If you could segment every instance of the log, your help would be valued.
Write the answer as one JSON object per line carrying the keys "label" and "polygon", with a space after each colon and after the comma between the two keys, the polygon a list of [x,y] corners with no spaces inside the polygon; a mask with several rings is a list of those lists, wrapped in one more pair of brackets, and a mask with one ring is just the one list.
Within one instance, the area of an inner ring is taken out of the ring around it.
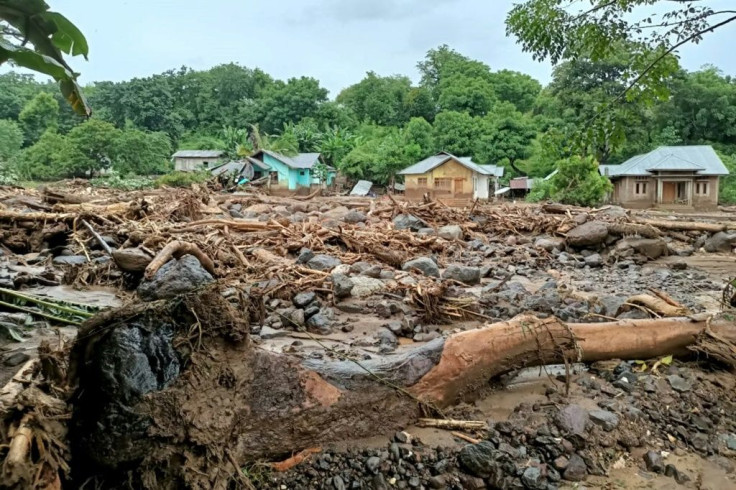
{"label": "log", "polygon": [[431,427],[449,430],[488,430],[488,424],[484,421],[474,421],[445,419],[440,419],[420,418],[416,424],[420,427]]}
{"label": "log", "polygon": [[30,383],[32,375],[39,363],[39,359],[31,359],[25,363],[0,391],[0,413],[5,411],[11,407],[16,401],[17,396],[22,392],[26,385]]}
{"label": "log", "polygon": [[634,218],[635,222],[644,225],[649,225],[660,229],[678,231],[700,231],[714,233],[724,231],[728,228],[725,224],[719,223],[694,222],[688,221],[659,220],[639,218]]}
{"label": "log", "polygon": [[82,219],[82,223],[93,236],[103,249],[108,255],[112,255],[112,249],[105,241],[93,228],[86,220]]}
{"label": "log", "polygon": [[17,428],[12,436],[7,455],[3,464],[2,473],[4,482],[12,482],[18,479],[17,473],[22,471],[24,467],[28,464],[27,460],[30,452],[33,434],[30,424],[32,415],[27,413],[22,418]]}
{"label": "log", "polygon": [[645,306],[645,307],[664,317],[672,317],[685,316],[690,313],[687,308],[674,302],[669,296],[663,297],[659,295],[655,296],[645,294],[641,294],[630,297],[626,301],[626,303]]}
{"label": "log", "polygon": [[192,255],[198,259],[203,267],[215,278],[217,275],[213,261],[195,244],[179,241],[172,241],[164,247],[145,269],[144,278],[151,280],[157,271],[172,258],[178,258],[184,255]]}

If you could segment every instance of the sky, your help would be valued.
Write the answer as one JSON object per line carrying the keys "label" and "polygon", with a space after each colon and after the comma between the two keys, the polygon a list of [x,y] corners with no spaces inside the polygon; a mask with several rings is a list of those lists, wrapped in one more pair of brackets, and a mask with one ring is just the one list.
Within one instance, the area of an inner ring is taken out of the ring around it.
{"label": "sky", "polygon": [[[509,69],[528,73],[544,83],[549,81],[552,69],[549,63],[537,63],[505,34],[505,17],[515,0],[117,0],[47,0],[52,9],[63,13],[83,31],[90,45],[89,61],[79,58],[70,59],[71,66],[82,74],[81,83],[104,80],[118,81],[147,76],[185,65],[197,69],[206,69],[221,63],[235,62],[251,68],[258,67],[280,80],[302,75],[315,77],[335,96],[342,89],[360,80],[368,70],[383,75],[403,74],[418,80],[416,65],[430,49],[445,44],[469,57],[483,61],[493,69]],[[702,43],[682,49],[682,66],[691,70],[713,63],[728,74],[736,74],[736,58],[729,52],[736,43],[736,25],[708,35]],[[708,0],[714,7],[732,5],[734,0]]]}

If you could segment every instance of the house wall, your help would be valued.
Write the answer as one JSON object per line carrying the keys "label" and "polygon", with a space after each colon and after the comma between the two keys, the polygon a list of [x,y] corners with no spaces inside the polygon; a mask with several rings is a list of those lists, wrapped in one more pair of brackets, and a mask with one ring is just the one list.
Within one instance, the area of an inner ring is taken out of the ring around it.
{"label": "house wall", "polygon": [[205,168],[205,161],[208,165],[206,167],[211,168],[214,164],[218,162],[218,158],[211,157],[203,158],[191,158],[174,157],[174,166],[176,171],[183,171],[190,172],[200,170]]}
{"label": "house wall", "polygon": [[[692,201],[695,208],[705,209],[710,208],[716,208],[718,204],[719,194],[719,176],[709,176],[707,177],[695,178],[692,185],[693,191]],[[697,182],[708,182],[708,193],[704,196],[697,195],[695,192],[695,186]]]}
{"label": "house wall", "polygon": [[[637,180],[637,177],[623,177],[614,181],[613,201],[629,208],[648,208],[653,206],[655,202],[657,180],[653,178],[647,178],[644,180]],[[647,182],[647,189],[645,194],[641,195],[636,194],[636,182]]]}
{"label": "house wall", "polygon": [[[456,161],[452,159],[446,162],[442,165],[424,174],[405,175],[405,181],[406,189],[405,194],[408,199],[421,199],[425,193],[430,195],[431,197],[469,199],[473,197],[474,193],[474,189],[473,172],[469,169]],[[449,178],[453,180],[450,190],[435,189],[435,179],[440,179],[443,178]],[[454,179],[463,179],[462,187],[456,193]],[[418,181],[422,178],[428,179],[426,186],[420,186]]]}
{"label": "house wall", "polygon": [[476,177],[474,193],[474,197],[480,199],[489,199],[489,176],[478,174],[477,173]]}
{"label": "house wall", "polygon": [[277,172],[278,176],[278,182],[270,184],[273,187],[282,188],[292,190],[296,190],[298,186],[298,173],[279,160],[264,152],[263,157],[263,161],[271,167],[271,172]]}

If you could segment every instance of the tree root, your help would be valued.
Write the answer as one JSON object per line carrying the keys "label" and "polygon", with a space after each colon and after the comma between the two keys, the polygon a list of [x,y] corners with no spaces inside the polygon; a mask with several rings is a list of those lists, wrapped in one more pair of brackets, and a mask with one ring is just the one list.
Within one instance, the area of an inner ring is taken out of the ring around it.
{"label": "tree root", "polygon": [[148,280],[152,279],[158,270],[172,258],[178,258],[184,255],[192,255],[198,259],[203,267],[213,276],[217,276],[213,261],[195,244],[179,241],[172,241],[163,248],[146,268],[144,276]]}

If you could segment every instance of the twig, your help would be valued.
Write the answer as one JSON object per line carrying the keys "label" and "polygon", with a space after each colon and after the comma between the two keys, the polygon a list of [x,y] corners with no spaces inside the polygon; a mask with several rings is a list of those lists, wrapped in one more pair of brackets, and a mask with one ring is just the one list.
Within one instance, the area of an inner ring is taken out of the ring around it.
{"label": "twig", "polygon": [[452,431],[451,433],[453,436],[461,439],[472,444],[478,444],[483,441],[476,439],[461,433],[460,432]]}
{"label": "twig", "polygon": [[93,236],[108,255],[112,255],[112,249],[105,241],[92,227],[85,219],[82,219],[81,222],[88,230]]}

